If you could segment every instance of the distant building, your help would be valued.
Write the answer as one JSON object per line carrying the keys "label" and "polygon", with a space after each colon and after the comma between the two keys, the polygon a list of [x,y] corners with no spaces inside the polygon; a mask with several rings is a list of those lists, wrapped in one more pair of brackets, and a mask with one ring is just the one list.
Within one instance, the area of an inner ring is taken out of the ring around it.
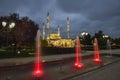
{"label": "distant building", "polygon": [[[50,19],[49,12],[47,16],[47,21],[46,25],[47,31],[46,29],[47,33],[46,31],[47,36],[46,39],[48,42],[48,46],[56,47],[60,47],[64,48],[62,47],[66,48],[70,48],[75,47],[75,40],[72,40],[70,37],[70,22],[68,17],[66,23],[67,28],[66,32],[67,30],[67,38],[62,38],[61,36],[61,32],[59,24],[58,27],[58,32],[56,33],[50,33]],[[44,36],[45,32],[44,31],[46,30],[43,30],[43,39],[45,38],[45,34]],[[43,29],[45,29],[44,27]]]}
{"label": "distant building", "polygon": [[61,47],[70,48],[75,46],[75,40],[69,39],[65,39],[61,38],[61,36],[60,35],[56,33],[53,33],[48,36],[50,37],[47,37],[48,45],[49,46],[57,47]]}

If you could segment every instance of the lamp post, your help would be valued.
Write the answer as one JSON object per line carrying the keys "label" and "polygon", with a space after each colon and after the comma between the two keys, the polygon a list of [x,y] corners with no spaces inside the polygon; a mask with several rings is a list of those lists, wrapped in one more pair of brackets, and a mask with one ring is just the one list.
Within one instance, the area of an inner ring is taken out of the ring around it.
{"label": "lamp post", "polygon": [[109,38],[109,36],[108,35],[104,35],[102,36],[104,44],[106,44],[106,43]]}
{"label": "lamp post", "polygon": [[106,35],[101,36],[105,39],[107,52],[108,54],[109,52],[110,56],[112,56],[111,49],[111,44],[109,38],[109,37],[110,36]]}
{"label": "lamp post", "polygon": [[[11,33],[11,28],[12,30],[15,26],[15,22],[9,22],[11,23],[4,21],[2,23],[3,28],[6,28],[6,32],[5,30],[6,34],[6,48],[8,45],[8,38],[10,31]],[[7,27],[7,25],[8,25],[8,26]]]}
{"label": "lamp post", "polygon": [[4,27],[8,24],[4,21],[2,23],[3,28]]}
{"label": "lamp post", "polygon": [[106,35],[101,36],[104,38],[108,38],[110,36]]}
{"label": "lamp post", "polygon": [[86,41],[86,36],[89,34],[86,32],[82,32],[81,34],[83,38],[83,42],[85,46],[83,47],[86,47],[87,46]]}

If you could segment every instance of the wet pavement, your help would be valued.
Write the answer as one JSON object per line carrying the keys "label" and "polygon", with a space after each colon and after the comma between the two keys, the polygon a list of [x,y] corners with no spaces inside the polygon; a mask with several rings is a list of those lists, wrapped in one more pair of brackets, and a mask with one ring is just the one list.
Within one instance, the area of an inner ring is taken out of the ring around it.
{"label": "wet pavement", "polygon": [[[93,57],[89,58],[88,56],[88,58],[84,58],[82,62],[84,63],[84,67],[81,69],[79,69],[75,68],[74,64],[75,58],[75,54],[67,54],[63,55],[57,55],[47,56],[43,56],[42,59],[44,70],[44,75],[40,78],[35,78],[32,73],[33,71],[34,64],[33,63],[35,59],[35,57],[21,58],[2,59],[0,61],[0,67],[11,66],[20,65],[24,65],[16,68],[15,66],[14,68],[13,66],[13,69],[7,70],[3,70],[0,68],[1,72],[0,70],[0,80],[67,80],[71,79],[76,80],[85,80],[83,79],[78,77],[77,79],[76,75],[77,76],[89,73],[89,71],[91,72],[96,69],[100,70],[103,66],[107,67],[108,66],[105,66],[109,64],[114,65],[110,63],[115,63],[120,59],[118,56],[117,58],[115,57],[102,56],[103,62],[102,64],[95,64],[93,61]],[[87,51],[85,54],[84,52],[82,56],[86,56],[94,54],[93,53],[93,51]],[[112,54],[119,54],[119,50],[114,51],[113,49],[114,53]],[[101,54],[104,53],[106,53],[107,52],[103,50],[102,52],[101,50]],[[101,80],[96,78],[95,78],[95,80]],[[93,80],[93,78],[89,79],[88,77],[89,80]],[[100,79],[103,80],[107,80],[106,78],[104,79]],[[76,77],[75,79],[72,77]],[[109,75],[108,75],[108,76],[112,77]],[[87,79],[88,78],[84,79],[87,80]],[[116,80],[118,79],[113,79]],[[118,64],[117,66],[119,66]],[[94,72],[93,74],[95,74]],[[106,72],[105,73],[106,75]]]}
{"label": "wet pavement", "polygon": [[120,80],[120,59],[118,62],[111,64],[107,66],[101,68],[94,71],[89,72],[85,74],[77,76],[71,79],[68,80],[94,80],[92,79],[97,80]]}
{"label": "wet pavement", "polygon": [[89,57],[84,57],[82,61],[82,62],[84,65],[84,67],[80,69],[79,69],[74,66],[74,62],[75,60],[74,58],[70,58],[56,61],[48,63],[43,63],[44,73],[44,75],[42,77],[38,78],[34,77],[32,73],[33,72],[33,68],[34,68],[33,64],[26,65],[22,67],[19,67],[15,69],[7,70],[2,70],[0,74],[0,80],[6,80],[6,78],[10,78],[10,80],[68,80],[74,77],[75,76],[82,75],[80,74],[86,73],[95,69],[97,69],[109,64],[118,60],[120,58],[116,57],[112,57],[102,56],[102,58],[103,62],[99,64],[95,64],[93,61],[93,57],[91,56]]}

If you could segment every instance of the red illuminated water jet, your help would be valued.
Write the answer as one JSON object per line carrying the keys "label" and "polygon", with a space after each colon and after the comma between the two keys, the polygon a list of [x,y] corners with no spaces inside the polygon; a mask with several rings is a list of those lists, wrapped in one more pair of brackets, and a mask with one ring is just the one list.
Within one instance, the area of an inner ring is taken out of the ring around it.
{"label": "red illuminated water jet", "polygon": [[40,52],[41,54],[40,45],[40,31],[38,29],[36,39],[36,56],[34,69],[33,74],[35,77],[41,77],[43,74],[42,61],[41,62]]}
{"label": "red illuminated water jet", "polygon": [[98,62],[98,63],[102,61],[99,54],[98,42],[96,38],[94,40],[94,62]]}
{"label": "red illuminated water jet", "polygon": [[84,66],[82,62],[80,61],[82,61],[81,50],[79,37],[77,35],[76,40],[76,60],[74,64],[76,66],[74,67],[81,68]]}

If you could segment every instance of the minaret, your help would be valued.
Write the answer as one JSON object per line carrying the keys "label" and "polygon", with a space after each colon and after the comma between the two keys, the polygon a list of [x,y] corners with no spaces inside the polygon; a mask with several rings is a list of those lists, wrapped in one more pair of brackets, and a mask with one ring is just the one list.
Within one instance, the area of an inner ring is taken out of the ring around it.
{"label": "minaret", "polygon": [[68,17],[67,16],[66,26],[67,24],[66,28],[67,26],[67,36],[69,40],[70,37],[70,22]]}
{"label": "minaret", "polygon": [[50,20],[49,11],[47,14],[47,36],[49,36],[50,32]]}
{"label": "minaret", "polygon": [[44,41],[45,37],[45,24],[43,22],[42,29],[42,38]]}
{"label": "minaret", "polygon": [[60,26],[58,24],[58,35],[60,35]]}

